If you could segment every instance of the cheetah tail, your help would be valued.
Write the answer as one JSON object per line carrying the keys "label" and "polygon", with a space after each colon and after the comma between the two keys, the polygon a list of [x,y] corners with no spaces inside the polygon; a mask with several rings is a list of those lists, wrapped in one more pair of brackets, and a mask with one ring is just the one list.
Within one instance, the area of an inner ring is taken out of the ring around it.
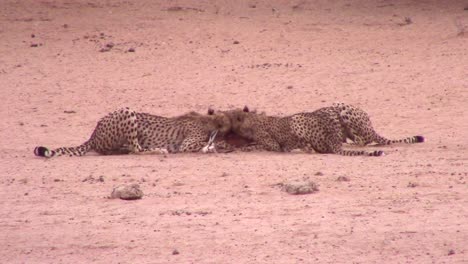
{"label": "cheetah tail", "polygon": [[336,153],[337,154],[347,156],[383,156],[386,154],[382,151],[377,150],[375,151],[363,151],[345,150],[341,150]]}
{"label": "cheetah tail", "polygon": [[391,140],[385,138],[381,136],[377,135],[375,142],[382,145],[387,145],[399,143],[412,144],[417,143],[421,143],[425,142],[425,138],[424,137],[419,135],[417,136],[408,137],[403,139]]}
{"label": "cheetah tail", "polygon": [[81,156],[85,154],[89,151],[91,150],[91,145],[88,141],[81,145],[76,147],[63,147],[51,150],[46,147],[42,146],[39,146],[34,149],[34,153],[36,156],[49,158],[59,156],[65,155],[74,156]]}

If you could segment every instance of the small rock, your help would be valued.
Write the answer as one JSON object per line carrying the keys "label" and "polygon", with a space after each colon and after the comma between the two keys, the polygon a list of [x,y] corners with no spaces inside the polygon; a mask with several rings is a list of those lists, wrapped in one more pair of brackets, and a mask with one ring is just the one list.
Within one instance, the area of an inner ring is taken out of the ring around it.
{"label": "small rock", "polygon": [[418,184],[413,182],[409,182],[407,186],[407,187],[412,188],[414,188],[418,186]]}
{"label": "small rock", "polygon": [[87,177],[82,180],[82,182],[89,182],[87,181],[92,182],[94,181],[94,177],[91,175]]}
{"label": "small rock", "polygon": [[69,25],[67,24],[63,24],[63,28],[65,28],[65,29],[69,27]]}
{"label": "small rock", "polygon": [[33,43],[29,46],[32,47],[37,47],[40,46],[36,43]]}
{"label": "small rock", "polygon": [[110,49],[114,47],[116,45],[114,43],[110,42],[106,44],[106,47]]}
{"label": "small rock", "polygon": [[111,194],[111,198],[113,199],[118,198],[125,200],[133,200],[140,199],[143,197],[143,193],[140,188],[138,184],[133,184],[129,185],[120,185],[114,188]]}
{"label": "small rock", "polygon": [[180,254],[178,250],[176,249],[174,249],[172,253],[172,255],[176,255]]}
{"label": "small rock", "polygon": [[35,38],[35,34],[31,34],[31,38]]}
{"label": "small rock", "polygon": [[128,52],[135,52],[135,48],[130,48],[129,47]]}
{"label": "small rock", "polygon": [[184,9],[183,7],[177,6],[174,6],[167,8],[166,11],[170,11],[174,12],[179,11],[183,11]]}
{"label": "small rock", "polygon": [[235,45],[240,44],[240,42],[236,40],[237,41],[233,41],[233,44],[237,44]]}
{"label": "small rock", "polygon": [[69,114],[76,113],[76,111],[72,110],[65,110],[64,113]]}
{"label": "small rock", "polygon": [[321,172],[316,172],[315,175],[318,176],[322,176],[325,175]]}
{"label": "small rock", "polygon": [[288,89],[293,89],[293,86],[292,85],[288,85],[287,88]]}
{"label": "small rock", "polygon": [[340,176],[335,180],[341,182],[347,182],[351,180],[346,176]]}
{"label": "small rock", "polygon": [[456,252],[452,249],[451,249],[448,251],[448,255],[454,255],[455,253]]}
{"label": "small rock", "polygon": [[285,191],[290,194],[297,195],[304,194],[308,194],[319,191],[318,190],[318,185],[313,182],[309,180],[306,180],[302,181],[292,181],[287,183],[283,183],[282,186],[282,190]]}

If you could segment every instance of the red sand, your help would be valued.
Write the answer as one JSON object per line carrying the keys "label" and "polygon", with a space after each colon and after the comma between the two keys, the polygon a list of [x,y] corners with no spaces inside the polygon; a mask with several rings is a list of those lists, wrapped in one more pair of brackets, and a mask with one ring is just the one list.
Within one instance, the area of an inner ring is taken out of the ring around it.
{"label": "red sand", "polygon": [[[384,263],[466,263],[468,259],[468,142],[467,138],[468,66],[468,11],[463,10],[467,1],[425,1],[324,1],[246,1],[234,7],[229,1],[134,1],[24,1],[2,0],[0,6],[1,156],[0,186],[4,198],[0,203],[0,263]],[[225,109],[247,105],[270,114],[288,114],[328,106],[336,100],[360,106],[370,114],[377,131],[391,139],[420,134],[429,140],[423,144],[382,147],[388,156],[378,158],[294,153],[272,153],[186,154],[163,156],[90,156],[46,160],[32,156],[36,144],[52,147],[77,145],[89,138],[98,118],[124,105],[137,110],[170,116],[193,110],[203,112],[210,106]],[[294,196],[281,191],[276,183],[308,177],[320,185],[318,193]],[[142,200],[128,201],[106,199],[115,185],[138,182],[146,195]],[[84,180],[91,176],[96,179],[103,175],[104,182]],[[335,181],[340,176],[348,176],[349,182]],[[110,43],[114,45],[108,52],[99,52]]]}

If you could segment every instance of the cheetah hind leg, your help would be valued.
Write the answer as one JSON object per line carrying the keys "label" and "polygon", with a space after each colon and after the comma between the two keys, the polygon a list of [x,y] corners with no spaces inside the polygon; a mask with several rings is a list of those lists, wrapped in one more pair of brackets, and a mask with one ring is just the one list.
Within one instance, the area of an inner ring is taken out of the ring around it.
{"label": "cheetah hind leg", "polygon": [[205,153],[216,153],[215,141],[218,131],[219,130],[216,130],[211,133],[208,143],[207,144],[207,145],[202,148],[202,152]]}
{"label": "cheetah hind leg", "polygon": [[139,143],[137,138],[135,134],[131,134],[128,139],[129,145],[128,144],[129,153],[134,154],[140,155],[149,154],[167,154],[168,150],[164,148],[151,148],[143,149]]}
{"label": "cheetah hind leg", "polygon": [[345,142],[348,143],[349,145],[356,146],[366,146],[367,144],[361,137],[355,136],[354,135],[353,139],[351,139],[350,138],[351,142]]}
{"label": "cheetah hind leg", "polygon": [[169,153],[167,149],[165,148],[147,148],[143,149],[140,144],[139,144],[137,139],[133,139],[129,142],[131,142],[129,145],[130,153],[133,154],[139,155],[154,154],[167,154]]}
{"label": "cheetah hind leg", "polygon": [[150,148],[148,149],[144,149],[140,151],[136,152],[133,152],[133,154],[141,155],[152,154],[167,154],[169,153],[167,149],[165,148]]}

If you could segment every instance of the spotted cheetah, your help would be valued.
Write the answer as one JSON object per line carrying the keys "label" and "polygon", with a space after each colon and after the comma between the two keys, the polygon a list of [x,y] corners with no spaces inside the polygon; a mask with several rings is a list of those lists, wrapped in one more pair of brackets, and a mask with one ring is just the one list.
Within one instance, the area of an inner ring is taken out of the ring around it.
{"label": "spotted cheetah", "polygon": [[370,156],[380,156],[385,153],[379,150],[373,151],[365,151],[345,150],[341,147],[347,138],[362,146],[375,142],[382,145],[386,145],[396,143],[417,143],[424,142],[424,137],[420,136],[415,136],[397,140],[389,140],[377,134],[373,128],[367,113],[356,107],[347,104],[337,103],[329,107],[321,108],[313,112],[305,112],[283,117],[270,116],[263,114],[251,113],[247,106],[242,110],[238,109],[224,112],[230,117],[233,132],[240,136],[254,141],[256,144],[244,148],[245,151],[254,150],[258,150],[279,151],[288,152],[294,149],[314,150],[319,153],[332,153],[349,156],[355,156],[359,155]]}
{"label": "spotted cheetah", "polygon": [[35,148],[34,152],[36,156],[47,157],[52,157],[64,155],[75,156],[81,156],[92,150],[100,154],[108,155],[113,154],[124,154],[133,153],[137,154],[150,153],[156,153],[197,152],[201,150],[204,152],[213,152],[214,147],[211,143],[207,144],[209,137],[215,131],[222,135],[230,130],[230,120],[225,114],[219,113],[209,110],[208,115],[204,115],[193,112],[183,115],[169,118],[145,113],[136,112],[128,108],[122,108],[107,115],[100,120],[97,125],[89,140],[77,147],[63,147],[50,150],[46,147],[40,146]]}

